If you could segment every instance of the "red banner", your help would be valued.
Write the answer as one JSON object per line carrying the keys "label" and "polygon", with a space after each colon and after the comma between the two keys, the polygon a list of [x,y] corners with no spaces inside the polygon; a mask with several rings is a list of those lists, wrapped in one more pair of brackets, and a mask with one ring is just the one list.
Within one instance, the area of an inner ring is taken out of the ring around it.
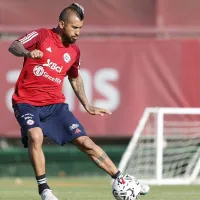
{"label": "red banner", "polygon": [[[191,0],[189,3],[188,0],[157,0],[157,15],[158,25],[162,27],[168,27],[166,28],[172,27],[176,28],[176,27],[180,28],[189,27],[198,28],[200,24],[200,11],[199,13],[200,5],[200,1],[198,0]],[[191,29],[187,30],[187,29],[185,30],[189,32],[192,31]]]}
{"label": "red banner", "polygon": [[[80,105],[67,81],[67,79],[63,89],[70,107],[70,108],[87,130],[90,136],[103,137],[124,137],[131,136],[143,112],[146,107],[167,106],[174,107],[200,107],[200,74],[199,70],[200,62],[200,43],[196,40],[183,41],[179,40],[119,40],[109,40],[105,41],[97,40],[83,40],[79,42],[82,60],[81,71],[84,80],[86,92],[89,100],[93,105],[109,109],[114,113],[110,116],[98,117],[87,114]],[[19,72],[21,68],[23,59],[12,56],[7,50],[10,42],[1,42],[0,48],[1,52],[0,56],[1,64],[0,82],[1,86],[0,95],[1,95],[0,104],[1,116],[0,136],[13,137],[20,137],[19,127],[13,115],[11,105],[11,96],[13,91],[13,87],[18,77]]]}
{"label": "red banner", "polygon": [[[85,9],[85,24],[82,33],[86,35],[94,33],[95,35],[104,34],[121,35],[119,34],[126,35],[131,33],[135,36],[142,34],[146,34],[150,37],[155,37],[155,33],[165,33],[165,36],[181,34],[195,36],[199,35],[200,15],[199,9],[200,9],[200,0],[190,0],[189,4],[187,0],[153,0],[149,1],[145,0],[125,0],[127,1],[112,0],[96,1],[80,0],[79,2]],[[59,4],[56,0],[37,0],[33,1],[15,0],[0,0],[0,31],[4,33],[11,32],[15,34],[20,32],[26,32],[39,27],[47,27],[51,28],[57,25],[60,12],[73,2],[69,0],[59,0]]]}
{"label": "red banner", "polygon": [[[95,31],[103,29],[103,31],[107,31],[108,28],[111,32],[113,27],[119,27],[118,31],[123,30],[122,26],[130,29],[132,26],[137,27],[151,26],[155,26],[156,20],[155,16],[156,14],[156,9],[155,4],[150,1],[142,0],[126,0],[126,2],[117,0],[96,1],[80,0],[79,3],[84,7],[85,11],[85,27],[82,29],[90,32],[90,31],[94,32]],[[12,31],[13,32],[29,31],[34,28],[43,27],[48,27],[53,28],[58,22],[59,14],[65,7],[69,6],[73,2],[70,0],[59,0],[59,2],[52,0],[37,0],[33,1],[15,0],[0,0],[0,27],[1,31],[6,32]]]}

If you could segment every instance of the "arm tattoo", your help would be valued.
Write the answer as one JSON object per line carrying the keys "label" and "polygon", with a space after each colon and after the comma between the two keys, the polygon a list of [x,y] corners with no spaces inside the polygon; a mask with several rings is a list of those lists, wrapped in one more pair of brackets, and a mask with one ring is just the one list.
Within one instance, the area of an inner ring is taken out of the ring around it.
{"label": "arm tattoo", "polygon": [[88,105],[89,105],[85,92],[83,81],[80,75],[78,77],[74,79],[70,77],[69,78],[70,83],[77,97],[83,106],[86,107]]}
{"label": "arm tattoo", "polygon": [[104,152],[100,157],[95,160],[96,164],[99,165],[105,161],[105,159],[109,158],[108,157],[106,153]]}
{"label": "arm tattoo", "polygon": [[8,50],[10,51],[8,52],[10,52],[14,55],[16,56],[23,57],[28,55],[29,51],[25,49],[22,43],[18,41],[14,41],[11,45]]}

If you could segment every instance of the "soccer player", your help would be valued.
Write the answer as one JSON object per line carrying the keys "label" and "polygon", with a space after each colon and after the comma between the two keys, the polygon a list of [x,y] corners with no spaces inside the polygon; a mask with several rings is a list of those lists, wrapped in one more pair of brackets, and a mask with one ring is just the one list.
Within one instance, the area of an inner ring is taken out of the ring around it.
{"label": "soccer player", "polygon": [[57,28],[49,29],[43,28],[32,31],[14,41],[9,48],[9,51],[16,56],[24,57],[23,67],[15,87],[14,93],[12,97],[12,102],[15,116],[21,128],[22,141],[24,147],[28,147],[29,154],[38,185],[38,190],[43,200],[57,200],[47,182],[45,171],[45,158],[42,148],[43,140],[43,136],[47,136],[60,145],[67,143],[71,143],[89,156],[97,165],[108,173],[114,179],[122,177],[120,172],[113,163],[106,153],[87,136],[86,132],[81,124],[69,110],[62,92],[62,86],[64,77],[68,76],[69,81],[77,97],[87,112],[92,115],[98,115],[102,116],[106,114],[111,115],[112,113],[108,110],[94,107],[90,105],[85,94],[83,81],[79,72],[80,58],[80,50],[75,44],[83,25],[84,11],[83,7],[76,3],[74,3],[64,9],[60,14]]}

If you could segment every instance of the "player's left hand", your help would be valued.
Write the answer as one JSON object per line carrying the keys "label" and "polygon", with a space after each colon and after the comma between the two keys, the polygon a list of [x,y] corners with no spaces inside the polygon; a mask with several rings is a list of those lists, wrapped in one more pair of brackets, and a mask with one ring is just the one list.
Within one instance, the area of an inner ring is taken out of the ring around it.
{"label": "player's left hand", "polygon": [[109,114],[110,115],[113,113],[109,111],[109,110],[101,108],[93,107],[94,106],[90,106],[86,108],[86,110],[89,114],[93,115],[97,115],[104,116],[104,114]]}

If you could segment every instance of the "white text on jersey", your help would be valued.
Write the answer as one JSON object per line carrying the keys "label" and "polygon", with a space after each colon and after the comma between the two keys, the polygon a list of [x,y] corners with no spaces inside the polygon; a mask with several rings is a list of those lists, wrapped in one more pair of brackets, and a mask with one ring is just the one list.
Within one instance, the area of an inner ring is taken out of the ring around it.
{"label": "white text on jersey", "polygon": [[48,67],[52,69],[52,70],[56,70],[56,72],[61,73],[63,67],[61,66],[62,67],[59,66],[55,63],[50,61],[50,59],[47,59],[47,63],[42,65],[45,67]]}

